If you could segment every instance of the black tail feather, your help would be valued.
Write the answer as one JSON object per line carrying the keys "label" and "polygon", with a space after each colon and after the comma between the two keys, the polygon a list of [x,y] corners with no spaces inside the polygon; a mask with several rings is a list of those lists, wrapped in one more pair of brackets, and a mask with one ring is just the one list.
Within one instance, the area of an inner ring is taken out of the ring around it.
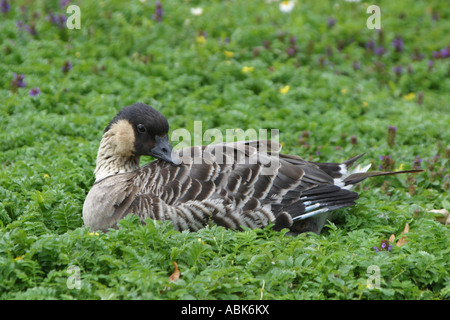
{"label": "black tail feather", "polygon": [[350,175],[342,181],[347,185],[350,185],[355,184],[364,180],[369,177],[380,176],[395,175],[399,174],[412,173],[417,173],[425,171],[421,169],[411,169],[413,170],[408,170],[389,172],[379,171],[365,172],[355,173]]}

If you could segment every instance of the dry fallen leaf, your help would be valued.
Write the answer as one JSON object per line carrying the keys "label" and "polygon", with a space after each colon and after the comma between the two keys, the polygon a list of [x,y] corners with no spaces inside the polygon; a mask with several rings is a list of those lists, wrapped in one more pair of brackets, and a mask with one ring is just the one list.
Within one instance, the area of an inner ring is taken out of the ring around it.
{"label": "dry fallen leaf", "polygon": [[427,211],[436,214],[437,214],[436,220],[441,223],[445,225],[450,225],[450,215],[447,209],[441,209],[439,210],[436,209]]}
{"label": "dry fallen leaf", "polygon": [[174,261],[173,260],[173,264],[175,268],[175,269],[173,273],[169,278],[170,282],[173,282],[179,279],[180,275],[180,271],[179,271],[177,263]]}
{"label": "dry fallen leaf", "polygon": [[[405,236],[403,237],[398,240],[396,244],[397,246],[401,246],[407,243],[407,237]],[[401,234],[401,235],[405,234],[409,232],[409,225],[410,224],[406,223],[403,231]]]}
{"label": "dry fallen leaf", "polygon": [[[396,243],[397,246],[401,246],[407,243],[407,238],[408,237],[404,236],[400,238]],[[410,224],[406,223],[403,231],[401,234],[401,235],[405,234],[409,232],[409,225]],[[395,235],[393,234],[392,233],[388,240],[389,242],[393,244],[395,239]]]}
{"label": "dry fallen leaf", "polygon": [[395,239],[395,235],[393,234],[392,234],[389,239],[388,241],[391,243],[393,243]]}

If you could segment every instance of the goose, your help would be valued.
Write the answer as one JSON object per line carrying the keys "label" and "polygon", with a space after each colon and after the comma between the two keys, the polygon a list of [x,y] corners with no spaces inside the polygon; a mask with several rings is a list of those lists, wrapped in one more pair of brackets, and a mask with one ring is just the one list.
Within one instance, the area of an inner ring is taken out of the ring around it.
{"label": "goose", "polygon": [[[187,230],[195,231],[212,224],[236,230],[263,228],[269,225],[276,230],[289,229],[288,233],[320,232],[335,210],[354,205],[359,196],[352,187],[368,177],[419,172],[424,170],[409,170],[392,172],[376,171],[368,172],[369,166],[351,168],[364,154],[357,155],[341,163],[321,163],[307,161],[296,155],[280,154],[281,144],[270,140],[257,140],[188,147],[175,151],[169,141],[169,125],[167,120],[159,111],[143,103],[136,103],[121,109],[105,128],[98,150],[94,174],[96,179],[85,199],[82,212],[84,225],[92,230],[106,232],[110,229],[117,229],[119,221],[127,215],[132,214],[139,216],[140,221],[145,224],[146,219],[169,221],[177,231]],[[140,166],[140,156],[150,156],[156,158],[153,162]]]}

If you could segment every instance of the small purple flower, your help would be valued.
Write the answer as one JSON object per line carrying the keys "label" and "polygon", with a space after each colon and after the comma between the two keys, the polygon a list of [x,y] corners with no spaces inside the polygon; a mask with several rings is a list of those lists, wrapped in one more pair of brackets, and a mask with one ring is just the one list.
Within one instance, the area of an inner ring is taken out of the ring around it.
{"label": "small purple flower", "polygon": [[67,17],[63,14],[61,14],[57,16],[57,18],[56,25],[61,29],[65,28],[66,26]]}
{"label": "small purple flower", "polygon": [[163,15],[162,3],[158,0],[156,2],[155,13],[152,17],[155,21],[160,22],[162,21]]}
{"label": "small purple flower", "polygon": [[380,156],[380,161],[381,159],[382,163],[383,164],[379,165],[379,169],[388,171],[392,171],[392,170],[394,167],[395,162],[391,157],[390,155],[386,156]]}
{"label": "small purple flower", "polygon": [[24,81],[24,75],[22,74],[18,75],[15,73],[13,73],[13,78],[10,83],[10,89],[13,93],[17,92],[18,88],[22,88],[26,86],[26,84]]}
{"label": "small purple flower", "polygon": [[56,24],[57,20],[57,16],[53,13],[51,11],[47,17],[46,17],[52,24]]}
{"label": "small purple flower", "polygon": [[381,73],[385,71],[385,64],[379,61],[375,61],[374,63],[375,71],[379,73]]}
{"label": "small purple flower", "polygon": [[35,27],[34,23],[32,23],[31,26],[26,25],[25,28],[25,29],[29,34],[33,36],[37,36],[37,31]]}
{"label": "small purple flower", "polygon": [[450,57],[450,47],[445,48],[440,50],[440,55],[442,59]]}
{"label": "small purple flower", "polygon": [[434,61],[433,60],[429,60],[428,63],[428,72],[429,72],[433,69],[434,63]]}
{"label": "small purple flower", "polygon": [[15,88],[24,87],[26,86],[26,83],[24,81],[24,74],[17,75],[16,73],[13,73],[13,78],[11,82],[11,85],[15,87]]}
{"label": "small purple flower", "polygon": [[63,9],[69,4],[71,0],[61,0],[60,3],[60,8]]}
{"label": "small purple flower", "polygon": [[331,28],[329,29],[333,28],[336,23],[337,20],[335,18],[331,18],[331,16],[328,20],[327,24],[328,28]]}
{"label": "small purple flower", "polygon": [[49,21],[56,26],[61,29],[65,28],[66,24],[67,18],[64,14],[60,14],[56,15],[52,13],[50,13],[48,17]]}
{"label": "small purple flower", "polygon": [[40,94],[41,92],[40,88],[38,87],[34,88],[31,88],[29,94],[31,96],[36,96]]}
{"label": "small purple flower", "polygon": [[433,12],[432,16],[432,20],[437,21],[439,20],[439,13],[435,12]]}
{"label": "small purple flower", "polygon": [[413,55],[412,53],[411,57],[413,61],[418,61],[422,60],[425,56],[424,54],[419,52],[418,48],[414,48]]}
{"label": "small purple flower", "polygon": [[393,69],[394,73],[398,76],[400,76],[402,74],[403,70],[402,66],[395,66]]}
{"label": "small purple flower", "polygon": [[294,56],[297,52],[298,49],[296,45],[292,46],[290,48],[286,49],[286,52],[290,58],[291,57]]}
{"label": "small purple flower", "polygon": [[390,244],[388,240],[382,240],[379,248],[375,246],[373,248],[376,252],[385,251],[391,251],[393,247],[392,244]]}
{"label": "small purple flower", "polygon": [[24,25],[23,21],[20,21],[20,20],[16,22],[16,26],[18,29],[22,29],[23,30]]}
{"label": "small purple flower", "polygon": [[396,52],[402,52],[404,49],[404,44],[403,40],[400,36],[396,36],[392,43],[393,46]]}
{"label": "small purple flower", "polygon": [[298,49],[298,48],[296,44],[297,42],[297,38],[295,36],[291,36],[293,37],[290,37],[289,42],[291,46],[285,50],[289,57],[295,56],[294,55],[297,53]]}
{"label": "small purple flower", "polygon": [[68,61],[65,61],[64,65],[61,68],[62,72],[64,73],[68,73],[68,70],[69,72],[72,68],[72,64]]}
{"label": "small purple flower", "polygon": [[381,56],[386,52],[385,48],[382,46],[375,48],[374,52],[375,52],[376,55]]}
{"label": "small purple flower", "polygon": [[293,36],[290,38],[290,44],[295,45],[297,42],[297,37]]}
{"label": "small purple flower", "polygon": [[320,149],[323,147],[321,146],[317,146],[315,154],[318,156],[320,155]]}
{"label": "small purple flower", "polygon": [[438,51],[433,51],[432,55],[433,59],[444,59],[449,57],[450,55],[450,47],[446,47]]}
{"label": "small purple flower", "polygon": [[324,66],[328,65],[328,60],[323,56],[319,56],[318,61],[318,63],[320,67],[324,67]]}
{"label": "small purple flower", "polygon": [[10,5],[7,0],[1,0],[0,5],[0,11],[4,14],[8,13],[9,12],[11,7],[10,6]]}
{"label": "small purple flower", "polygon": [[16,77],[18,87],[25,87],[26,85],[26,83],[24,81],[24,74],[16,75],[14,72],[14,76]]}
{"label": "small purple flower", "polygon": [[413,162],[413,168],[416,169],[420,169],[422,161],[422,159],[417,155]]}
{"label": "small purple flower", "polygon": [[396,126],[389,126],[388,129],[387,141],[389,146],[392,147],[395,145],[395,141],[397,128]]}
{"label": "small purple flower", "polygon": [[31,35],[36,37],[37,33],[34,23],[32,23],[30,27],[29,25],[23,23],[22,21],[17,21],[16,24],[17,28],[27,32]]}
{"label": "small purple flower", "polygon": [[305,145],[306,143],[306,139],[302,137],[301,133],[299,136],[298,134],[298,144],[301,145]]}
{"label": "small purple flower", "polygon": [[374,40],[372,39],[368,41],[365,46],[367,50],[373,51],[375,48],[376,44]]}
{"label": "small purple flower", "polygon": [[253,57],[255,57],[259,56],[260,50],[260,48],[258,47],[254,47],[252,51]]}
{"label": "small purple flower", "polygon": [[422,105],[424,101],[424,92],[419,92],[418,94],[418,98],[417,103],[420,105]]}
{"label": "small purple flower", "polygon": [[353,64],[353,68],[355,71],[360,69],[361,65],[359,61],[354,61]]}

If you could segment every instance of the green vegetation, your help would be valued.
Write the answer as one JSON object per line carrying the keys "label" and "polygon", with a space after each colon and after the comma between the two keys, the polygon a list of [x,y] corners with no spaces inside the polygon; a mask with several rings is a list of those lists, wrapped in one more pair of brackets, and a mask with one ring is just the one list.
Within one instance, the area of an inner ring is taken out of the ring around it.
{"label": "green vegetation", "polygon": [[[0,241],[0,299],[450,299],[450,235],[448,225],[438,222],[432,209],[450,209],[449,185],[450,132],[449,63],[450,11],[445,1],[375,1],[381,9],[381,31],[367,29],[366,2],[298,1],[290,13],[281,12],[277,1],[163,1],[159,6],[153,1],[1,1],[0,6]],[[185,128],[192,132],[195,120],[201,120],[203,129],[252,128],[279,129],[284,153],[293,153],[314,161],[339,162],[366,151],[362,162],[395,170],[420,167],[426,170],[423,174],[373,178],[359,186],[360,198],[356,206],[337,212],[337,219],[326,227],[321,235],[307,234],[293,237],[267,229],[237,232],[214,227],[195,233],[173,231],[170,225],[151,221],[143,227],[134,216],[122,220],[120,229],[99,235],[83,228],[81,213],[85,196],[92,184],[96,153],[103,129],[120,108],[139,101],[157,107],[168,119],[172,129]],[[80,5],[81,29],[67,29],[64,16],[68,4]],[[392,250],[374,250],[392,234],[396,236]],[[172,283],[168,278],[174,271],[174,260],[182,275]],[[379,287],[369,288],[374,275],[379,271]],[[190,13],[193,7],[203,7],[201,16]],[[397,247],[396,241],[405,236],[408,243]],[[408,234],[400,235],[407,223],[410,229]]]}

